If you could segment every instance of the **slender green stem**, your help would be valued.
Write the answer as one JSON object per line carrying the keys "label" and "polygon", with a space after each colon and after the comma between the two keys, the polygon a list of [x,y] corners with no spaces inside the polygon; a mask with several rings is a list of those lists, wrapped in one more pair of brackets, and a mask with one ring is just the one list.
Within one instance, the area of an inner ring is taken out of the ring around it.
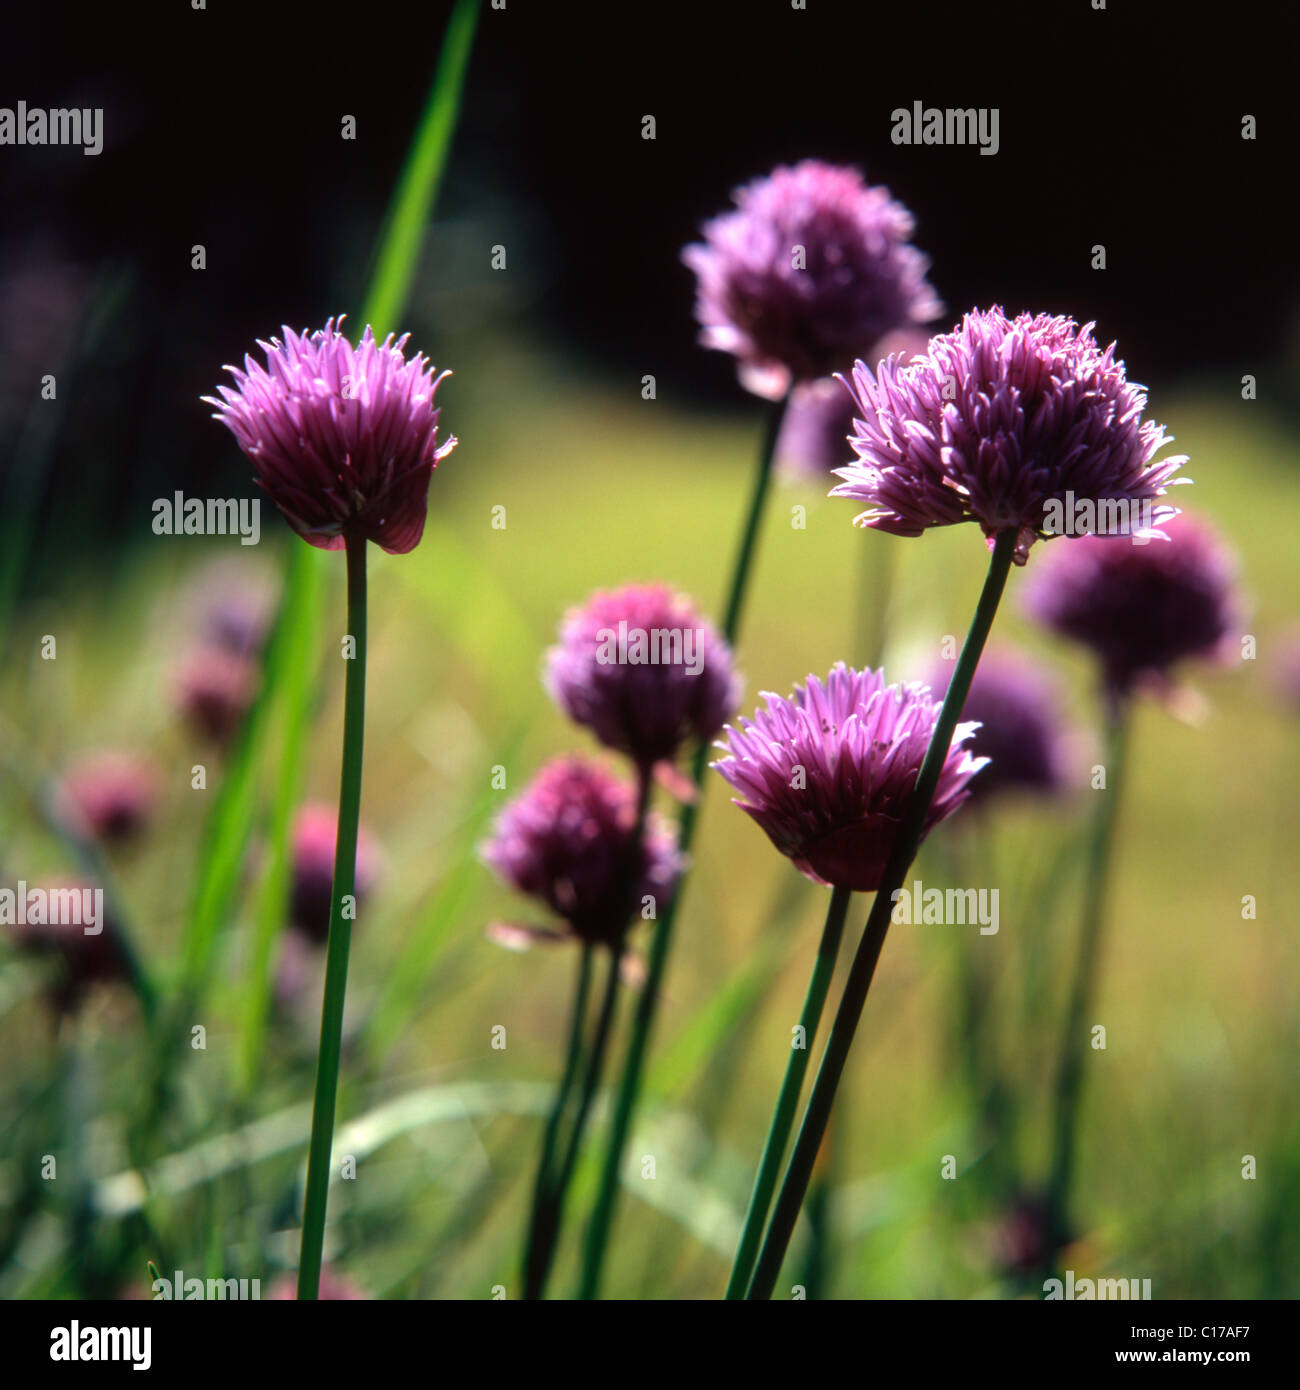
{"label": "slender green stem", "polygon": [[604,994],[588,1056],[577,1109],[561,1165],[542,1208],[539,1232],[533,1242],[533,1256],[525,1271],[525,1299],[541,1299],[550,1272],[563,1219],[564,1207],[586,1123],[600,1080],[612,1030],[621,973],[624,944],[640,878],[639,867],[652,784],[650,769],[642,769],[638,777],[637,807],[626,867],[626,890],[615,927]]}
{"label": "slender green stem", "polygon": [[621,950],[610,952],[605,990],[584,1076],[577,1110],[559,1169],[542,1205],[538,1230],[531,1244],[525,1275],[524,1297],[529,1300],[542,1299],[554,1259],[569,1186],[592,1102],[599,1083],[611,1033],[618,992]]}
{"label": "slender green stem", "polygon": [[857,1026],[889,926],[894,892],[900,887],[920,844],[926,817],[1010,570],[1018,533],[1012,529],[998,534],[984,586],[914,789],[901,822],[848,977],[747,1297],[762,1300],[771,1296],[795,1226]]}
{"label": "slender green stem", "polygon": [[770,407],[767,416],[750,503],[734,568],[723,621],[723,633],[729,644],[736,645],[742,613],[771,479],[775,448],[788,399],[788,394]]}
{"label": "slender green stem", "polygon": [[362,779],[366,661],[366,542],[363,536],[349,536],[346,541],[348,632],[356,645],[347,664],[341,781],[321,1027],[308,1164],[297,1294],[300,1300],[315,1300],[318,1296],[341,1054],[344,1007],[355,889],[355,871]]}
{"label": "slender green stem", "polygon": [[743,1299],[749,1283],[766,1219],[797,1109],[800,1093],[828,989],[833,976],[852,891],[838,886],[833,889],[822,934],[799,1022],[798,1046],[792,1046],[746,1214],[740,1242],[725,1295],[727,1300]]}
{"label": "slender green stem", "polygon": [[[686,880],[684,875],[654,930],[647,965],[647,974],[636,1006],[631,1037],[617,1093],[613,1119],[603,1160],[598,1193],[584,1244],[584,1261],[578,1298],[595,1299],[614,1216],[623,1157],[643,1077],[645,1062],[676,920],[684,894]],[[723,636],[734,647],[769,487],[776,444],[789,395],[772,405],[766,422],[750,504],[732,574],[723,624]],[[678,828],[678,845],[683,856],[688,858],[694,835],[709,757],[709,740],[699,743],[692,757],[690,776],[696,795],[682,807]]]}
{"label": "slender green stem", "polygon": [[528,1239],[524,1259],[524,1281],[528,1282],[528,1274],[538,1258],[538,1242],[543,1226],[544,1213],[555,1181],[554,1164],[559,1135],[581,1058],[583,1032],[591,981],[594,946],[584,943],[580,953],[565,1066],[545,1132],[535,1181]]}
{"label": "slender green stem", "polygon": [[240,1035],[234,1058],[236,1094],[242,1102],[254,1093],[266,1057],[265,1036],[274,994],[276,952],[286,925],[291,889],[290,830],[300,788],[310,730],[309,695],[318,686],[320,657],[318,637],[323,586],[302,580],[300,567],[314,564],[315,547],[295,546],[286,597],[289,602],[284,613],[283,645],[276,655],[278,698],[286,712],[279,734],[280,765],[276,774],[266,836],[271,849],[264,878],[254,904],[248,967],[242,990],[242,1014]]}
{"label": "slender green stem", "polygon": [[1129,722],[1129,701],[1108,694],[1106,701],[1106,725],[1108,785],[1096,810],[1088,856],[1084,911],[1076,965],[1061,1043],[1058,1075],[1053,1095],[1053,1137],[1045,1206],[1046,1243],[1043,1277],[1051,1277],[1059,1254],[1069,1240],[1069,1203],[1076,1149],[1076,1135],[1085,1070],[1087,1021],[1095,995],[1114,837],[1126,753]]}

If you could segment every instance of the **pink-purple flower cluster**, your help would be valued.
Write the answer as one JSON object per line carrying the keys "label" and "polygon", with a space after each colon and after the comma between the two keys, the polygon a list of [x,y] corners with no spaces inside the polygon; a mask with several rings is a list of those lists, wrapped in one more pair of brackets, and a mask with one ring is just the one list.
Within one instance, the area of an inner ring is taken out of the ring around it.
{"label": "pink-purple flower cluster", "polygon": [[[978,724],[969,746],[972,754],[988,762],[970,781],[971,802],[984,802],[1009,792],[1049,796],[1062,790],[1066,782],[1066,738],[1060,690],[1044,668],[1014,649],[993,647],[984,651],[962,710],[963,717]],[[935,669],[931,682],[936,699],[943,699],[955,665],[948,661]]]}
{"label": "pink-purple flower cluster", "polygon": [[[87,931],[83,923],[54,912],[46,914],[51,920],[27,920],[8,929],[14,945],[22,952],[35,958],[58,959],[58,973],[48,982],[47,999],[56,1012],[71,1012],[83,1004],[94,987],[125,980],[128,975],[127,961],[121,948],[119,929],[107,909],[97,931]],[[36,886],[42,897],[51,902],[70,894],[82,894],[94,890],[91,885],[69,879],[56,879]]]}
{"label": "pink-purple flower cluster", "polygon": [[[815,882],[873,892],[879,884],[941,710],[926,684],[886,685],[882,671],[857,671],[838,662],[825,683],[812,676],[788,698],[765,693],[766,708],[728,728],[719,746],[727,754],[712,765],[740,795],[734,801],[765,831],[777,849]],[[966,748],[976,725],[958,724],[925,823],[926,831],[958,809],[969,796],[971,780],[986,763]]]}
{"label": "pink-purple flower cluster", "polygon": [[911,244],[914,217],[882,187],[869,186],[858,170],[807,159],[792,167],[782,167],[734,192],[736,209],[703,224],[703,242],[686,247],[682,258],[697,277],[696,313],[704,346],[730,352],[738,359],[743,384],[757,394],[778,400],[793,383],[827,376],[857,355],[870,352],[886,333],[934,319],[943,307],[926,279],[929,260]]}
{"label": "pink-purple flower cluster", "polygon": [[[335,852],[337,841],[337,814],[330,806],[320,803],[309,803],[300,808],[293,824],[291,839],[291,889],[289,919],[292,926],[315,944],[322,945],[327,941],[332,901]],[[359,827],[355,868],[354,895],[359,903],[373,890],[378,874],[378,854],[373,840],[364,827]]]}
{"label": "pink-purple flower cluster", "polygon": [[[860,411],[851,445],[859,458],[836,471],[844,481],[830,493],[870,504],[855,522],[901,536],[917,536],[929,527],[976,521],[990,540],[1008,529],[1018,533],[1016,561],[1023,564],[1034,540],[1051,533],[1051,503],[1064,510],[1078,502],[1123,504],[1125,515],[1142,517],[1142,506],[1165,494],[1185,456],[1155,457],[1168,440],[1161,425],[1143,419],[1145,389],[1129,382],[1113,346],[1099,348],[1088,324],[1080,328],[1069,318],[1022,314],[1012,320],[997,306],[967,314],[956,331],[933,337],[923,358],[883,360],[875,372],[859,360],[849,382]],[[1122,534],[1154,533],[1176,510],[1165,505],[1149,507],[1149,527],[1127,522]]]}
{"label": "pink-purple flower cluster", "polygon": [[77,833],[108,844],[124,843],[138,836],[153,816],[159,800],[160,786],[158,773],[150,762],[132,753],[115,750],[104,750],[81,760],[64,775],[57,794],[58,810]]}
{"label": "pink-purple flower cluster", "polygon": [[[629,907],[651,896],[659,911],[670,900],[681,867],[674,832],[656,816],[647,816],[640,846],[635,851],[631,840],[636,828],[636,795],[629,785],[595,763],[576,756],[563,756],[544,766],[520,796],[506,806],[482,852],[485,862],[517,891],[540,900],[565,923],[565,933],[589,944],[614,948],[621,940]],[[492,932],[504,944],[518,945],[562,935],[550,929],[510,925]],[[635,880],[635,898],[629,902],[629,875]]]}
{"label": "pink-purple flower cluster", "polygon": [[[683,781],[671,765],[685,742],[710,740],[737,706],[741,687],[732,667],[730,649],[688,599],[659,583],[597,593],[565,616],[557,645],[547,652],[543,681],[559,708],[606,746],[624,754],[634,763],[641,794],[648,798],[652,773],[680,788]],[[607,770],[582,758],[566,757],[550,763],[502,813],[483,858],[507,883],[547,904],[567,924],[564,932],[499,923],[489,930],[494,939],[511,947],[565,935],[614,948],[622,937],[631,905],[650,894],[660,903],[672,894],[680,866],[675,832],[652,814],[644,816],[639,869],[632,858],[638,793]]]}
{"label": "pink-purple flower cluster", "polygon": [[186,656],[175,672],[175,699],[178,710],[189,725],[201,736],[219,745],[227,744],[239,729],[257,693],[258,671],[254,662],[247,657],[213,644],[206,644],[196,648]]}
{"label": "pink-purple flower cluster", "polygon": [[1099,661],[1107,689],[1114,695],[1125,696],[1144,678],[1163,684],[1171,667],[1185,658],[1215,659],[1224,654],[1241,617],[1235,558],[1205,522],[1184,514],[1165,525],[1166,539],[1137,544],[1087,537],[1072,540],[1051,553],[1023,592],[1026,613],[1049,629],[1090,649]]}
{"label": "pink-purple flower cluster", "polygon": [[545,684],[555,702],[571,720],[590,730],[603,745],[626,754],[642,769],[673,758],[686,740],[710,740],[739,706],[740,682],[733,669],[730,648],[688,599],[662,584],[630,585],[613,592],[597,592],[582,606],[568,612],[561,627],[559,643],[546,654]]}
{"label": "pink-purple flower cluster", "polygon": [[409,553],[423,536],[431,470],[456,444],[454,437],[438,444],[435,390],[448,373],[437,374],[421,353],[407,361],[403,352],[408,336],[377,342],[368,326],[355,349],[330,319],[322,330],[299,335],[284,327],[285,340],[258,341],[266,356],[265,368],[246,355],[244,369],[228,366],[236,387],[218,386],[219,398],[205,397],[257,468],[257,480],[301,537],[318,548],[343,549],[349,535],[373,541],[391,553]]}

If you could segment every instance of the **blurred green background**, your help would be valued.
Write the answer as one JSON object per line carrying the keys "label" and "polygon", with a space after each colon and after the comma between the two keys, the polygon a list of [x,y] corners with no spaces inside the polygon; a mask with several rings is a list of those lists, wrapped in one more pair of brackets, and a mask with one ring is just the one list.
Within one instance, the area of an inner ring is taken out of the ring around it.
{"label": "blurred green background", "polygon": [[[566,1025],[573,961],[566,950],[507,953],[482,936],[491,919],[542,920],[475,860],[491,815],[552,754],[591,745],[548,704],[537,674],[562,612],[597,587],[664,578],[715,611],[749,487],[758,411],[704,415],[640,397],[639,380],[599,386],[519,344],[466,341],[441,399],[460,446],[435,473],[425,542],[407,557],[372,556],[370,678],[363,818],[381,848],[383,872],[354,934],[339,1153],[357,1154],[357,1178],[335,1184],[326,1258],[372,1296],[483,1297],[515,1287],[528,1188]],[[1185,677],[1205,698],[1199,725],[1147,701],[1137,714],[1096,1014],[1109,1046],[1089,1055],[1075,1210],[1079,1241],[1064,1261],[1080,1274],[1151,1278],[1156,1298],[1296,1296],[1300,1133],[1292,1098],[1297,1035],[1294,848],[1300,727],[1272,684],[1270,660],[1297,606],[1291,531],[1299,475],[1294,441],[1263,406],[1192,380],[1152,402],[1192,460],[1179,502],[1213,519],[1240,554],[1259,659]],[[1084,786],[1060,805],[1000,807],[987,825],[945,824],[924,848],[918,876],[934,884],[958,861],[971,884],[1001,888],[1001,928],[895,926],[860,1031],[813,1204],[791,1255],[791,1273],[827,1297],[1003,1297],[1022,1291],[1005,1267],[1006,1212],[1044,1176],[1046,1097],[1080,909],[1076,845],[1095,795]],[[152,1060],[137,1006],[124,988],[99,991],[79,1016],[52,1027],[36,967],[10,957],[0,974],[1,1295],[142,1294],[147,1266],[264,1280],[295,1266],[297,1198],[319,1011],[319,973],[273,1019],[252,1093],[240,1096],[238,1050],[263,862],[256,853],[277,760],[259,765],[254,844],[232,912],[223,919],[207,996],[192,1018],[207,1030],[205,1051],[176,1040],[176,1096],[137,1150],[131,1134]],[[604,1291],[609,1297],[719,1296],[816,941],[825,896],[778,856],[711,775]],[[105,745],[147,752],[165,777],[162,812],[140,845],[110,859],[142,953],[163,984],[175,977],[200,835],[220,777],[173,712],[168,674],[192,637],[194,590],[241,574],[275,589],[290,539],[266,516],[264,544],[158,537],[136,546],[111,583],[51,593],[16,613],[1,687],[5,757],[51,772]],[[841,659],[859,662],[889,574],[884,666],[892,680],[925,675],[945,634],[962,634],[984,573],[984,549],[973,526],[906,541],[852,528],[853,505],[783,480],[771,497],[740,653],[746,708]],[[329,555],[305,777],[308,799],[334,801],[341,719],[342,557]],[[70,868],[67,852],[10,779],[2,806],[5,874],[30,880]],[[1085,740],[1096,719],[1088,662],[1022,623],[1014,573],[995,631],[1059,670]],[[594,1171],[582,1168],[552,1294],[572,1292],[576,1238],[593,1194]],[[996,1126],[981,1121],[975,1051],[1012,1100]],[[978,972],[982,1022],[977,1038],[961,1022],[961,961]],[[133,1151],[152,1172],[147,1201],[131,1178]],[[59,1156],[58,1180],[41,1182],[37,1155]],[[194,762],[209,762],[209,790],[190,789]],[[39,658],[42,634],[58,634],[58,660]],[[1257,898],[1258,918],[1242,920],[1242,895]],[[1259,1177],[1242,1180],[1243,1155],[1255,1155]]]}

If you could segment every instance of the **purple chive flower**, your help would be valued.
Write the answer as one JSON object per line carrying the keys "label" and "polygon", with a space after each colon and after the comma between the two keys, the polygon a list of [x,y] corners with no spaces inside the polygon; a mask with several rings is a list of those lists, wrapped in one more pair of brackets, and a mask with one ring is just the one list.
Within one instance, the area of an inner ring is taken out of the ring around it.
{"label": "purple chive flower", "polygon": [[915,226],[911,213],[883,188],[866,185],[860,171],[808,159],[792,167],[781,167],[733,193],[737,208],[703,225],[704,242],[686,247],[681,257],[697,278],[696,312],[703,346],[729,351],[738,359],[742,383],[756,394],[778,400],[793,383],[824,377],[895,330],[934,319],[943,307],[926,279],[929,260],[909,243]]}
{"label": "purple chive flower", "polygon": [[28,887],[28,914],[32,913],[31,903],[36,899],[48,904],[47,916],[59,916],[59,921],[36,922],[29,920],[9,928],[14,946],[23,953],[35,957],[59,959],[61,967],[58,978],[49,985],[48,1002],[57,1012],[69,1012],[79,1007],[95,986],[125,980],[128,975],[126,961],[119,946],[117,928],[106,910],[98,932],[86,933],[84,921],[76,921],[77,912],[62,908],[56,909],[55,904],[70,901],[75,894],[79,902],[86,902],[84,894],[94,891],[92,885],[79,881],[60,879]]}
{"label": "purple chive flower", "polygon": [[1044,626],[1091,649],[1101,664],[1106,687],[1113,696],[1125,696],[1144,678],[1164,686],[1169,668],[1186,657],[1221,658],[1241,616],[1235,585],[1235,559],[1206,524],[1184,514],[1166,526],[1167,539],[1140,545],[1089,536],[1063,544],[1034,575],[1023,596],[1026,613]]}
{"label": "purple chive flower", "polygon": [[204,397],[258,469],[256,479],[304,541],[327,550],[343,549],[348,535],[362,536],[392,553],[407,553],[419,542],[425,525],[428,488],[433,468],[456,444],[454,437],[438,445],[435,391],[448,372],[437,375],[422,354],[407,361],[402,353],[409,336],[376,342],[369,326],[355,349],[330,319],[322,330],[300,336],[285,327],[285,341],[258,342],[267,357],[265,369],[246,355],[244,370],[229,366],[236,387],[217,386],[220,398]]}
{"label": "purple chive flower", "polygon": [[[482,853],[483,860],[511,887],[546,904],[565,924],[564,930],[508,925],[494,927],[490,934],[503,944],[518,947],[528,943],[574,937],[588,944],[614,947],[626,924],[618,919],[629,907],[627,878],[636,808],[633,788],[601,767],[577,756],[556,758],[539,772],[525,790],[504,808]],[[675,832],[653,814],[646,819],[634,902],[637,907],[649,895],[661,911],[673,894],[681,868]]]}
{"label": "purple chive flower", "polygon": [[[988,764],[970,780],[971,802],[982,802],[1007,792],[1018,792],[1049,796],[1062,791],[1067,781],[1065,728],[1060,691],[1046,669],[1010,648],[990,647],[983,654],[963,708],[963,717],[979,724],[969,746],[973,755],[988,759]],[[930,681],[936,699],[941,701],[951,680],[955,662],[940,663]]]}
{"label": "purple chive flower", "polygon": [[955,331],[934,337],[922,359],[882,361],[875,373],[859,360],[849,382],[860,411],[851,445],[859,458],[836,472],[844,481],[830,493],[871,504],[855,521],[899,536],[917,536],[930,527],[977,521],[991,545],[998,532],[1018,530],[1017,563],[1023,564],[1034,540],[1052,533],[1057,509],[1064,525],[1074,525],[1080,504],[1110,503],[1124,534],[1153,534],[1177,509],[1149,504],[1167,491],[1186,456],[1154,457],[1168,441],[1161,425],[1142,421],[1146,390],[1128,381],[1112,345],[1102,350],[1092,337],[1092,323],[1080,328],[1068,318],[1024,314],[1010,320],[998,306],[968,313]]}
{"label": "purple chive flower", "polygon": [[570,611],[561,625],[559,644],[547,652],[544,682],[557,705],[574,721],[590,730],[602,744],[630,755],[643,769],[674,757],[685,740],[710,740],[738,707],[741,684],[732,667],[731,649],[687,599],[661,584],[627,586],[619,591],[595,593],[584,606]]}
{"label": "purple chive flower", "polygon": [[[857,671],[838,662],[824,684],[813,676],[788,699],[765,693],[766,708],[726,729],[725,756],[712,765],[740,795],[735,801],[806,876],[820,883],[863,891],[877,890],[941,708],[924,684],[885,685],[882,671]],[[968,796],[971,779],[986,763],[964,747],[977,726],[958,724],[925,824],[926,832],[961,806]]]}
{"label": "purple chive flower", "polygon": [[145,760],[128,752],[104,751],[86,758],[65,774],[56,792],[57,807],[65,820],[81,835],[110,844],[120,844],[136,838],[148,824],[156,809],[160,791],[157,771]]}
{"label": "purple chive flower", "polygon": [[[292,879],[289,922],[315,944],[324,944],[328,937],[337,831],[336,811],[329,806],[311,803],[302,807],[296,816],[292,831]],[[364,828],[359,828],[354,893],[359,904],[374,887],[378,872],[378,856],[373,840]]]}
{"label": "purple chive flower", "polygon": [[201,735],[219,744],[226,743],[238,730],[257,693],[258,672],[254,663],[246,657],[216,645],[199,647],[185,659],[175,676],[175,700],[179,712]]}

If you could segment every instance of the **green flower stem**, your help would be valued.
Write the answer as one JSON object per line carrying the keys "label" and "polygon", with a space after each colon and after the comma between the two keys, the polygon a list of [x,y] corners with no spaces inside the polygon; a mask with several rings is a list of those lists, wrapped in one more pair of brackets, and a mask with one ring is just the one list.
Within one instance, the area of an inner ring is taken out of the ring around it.
{"label": "green flower stem", "polygon": [[578,1106],[561,1165],[542,1209],[540,1229],[533,1242],[533,1255],[525,1271],[525,1299],[541,1299],[553,1261],[563,1217],[564,1207],[586,1123],[602,1074],[616,1008],[627,928],[634,908],[639,880],[638,866],[653,783],[650,770],[643,768],[638,777],[636,818],[628,856],[625,900],[621,906],[610,956],[605,989],[583,1079]]}
{"label": "green flower stem", "polygon": [[543,1226],[544,1214],[557,1176],[553,1171],[560,1130],[581,1059],[583,1030],[591,982],[594,947],[588,943],[581,947],[565,1066],[545,1132],[534,1188],[528,1238],[524,1259],[524,1280],[526,1284],[539,1256],[538,1242]]}
{"label": "green flower stem", "polygon": [[1052,1275],[1060,1250],[1069,1242],[1068,1215],[1076,1146],[1076,1134],[1084,1076],[1086,1027],[1095,994],[1116,821],[1128,741],[1129,701],[1109,695],[1106,700],[1106,742],[1108,786],[1096,811],[1088,854],[1084,914],[1076,965],[1062,1038],[1058,1075],[1053,1094],[1053,1137],[1045,1206],[1046,1246],[1043,1267],[1044,1278]]}
{"label": "green flower stem", "polygon": [[[649,1042],[665,973],[675,922],[685,890],[684,875],[655,929],[648,958],[646,979],[637,1002],[631,1037],[617,1093],[613,1120],[602,1166],[598,1193],[584,1244],[583,1270],[578,1298],[597,1298],[603,1262],[613,1221],[623,1157],[641,1085]],[[760,451],[752,496],[733,570],[722,630],[726,641],[734,648],[770,483],[776,443],[789,398],[788,393],[769,410]],[[690,777],[695,791],[695,798],[682,806],[678,828],[678,845],[683,856],[690,856],[710,750],[707,739],[699,744],[692,757]]]}
{"label": "green flower stem", "polygon": [[363,536],[349,536],[346,540],[348,631],[355,643],[355,652],[347,665],[341,783],[321,1027],[308,1162],[297,1295],[300,1300],[313,1300],[318,1297],[341,1053],[344,1008],[351,933],[351,916],[344,916],[344,899],[354,901],[356,856],[360,810],[364,733],[367,604],[366,591],[366,542]]}
{"label": "green flower stem", "polygon": [[796,1112],[810,1053],[836,963],[852,890],[837,886],[833,889],[823,930],[799,1022],[802,1033],[802,1047],[792,1047],[745,1218],[742,1234],[725,1296],[729,1300],[742,1299],[748,1287],[763,1230]]}
{"label": "green flower stem", "polygon": [[621,950],[610,951],[605,988],[596,1029],[586,1067],[578,1107],[559,1169],[540,1209],[537,1227],[532,1237],[525,1271],[524,1298],[528,1300],[542,1299],[553,1263],[569,1186],[589,1112],[600,1078],[611,1032],[618,992]]}
{"label": "green flower stem", "polygon": [[889,927],[893,893],[901,886],[921,841],[929,808],[1013,561],[1017,532],[1008,529],[997,536],[983,589],[912,794],[903,817],[841,998],[748,1294],[749,1299],[771,1298],[830,1116],[835,1095]]}
{"label": "green flower stem", "polygon": [[769,408],[749,508],[736,559],[723,622],[723,636],[733,648],[738,637],[739,627],[771,479],[776,444],[789,397],[788,393]]}

